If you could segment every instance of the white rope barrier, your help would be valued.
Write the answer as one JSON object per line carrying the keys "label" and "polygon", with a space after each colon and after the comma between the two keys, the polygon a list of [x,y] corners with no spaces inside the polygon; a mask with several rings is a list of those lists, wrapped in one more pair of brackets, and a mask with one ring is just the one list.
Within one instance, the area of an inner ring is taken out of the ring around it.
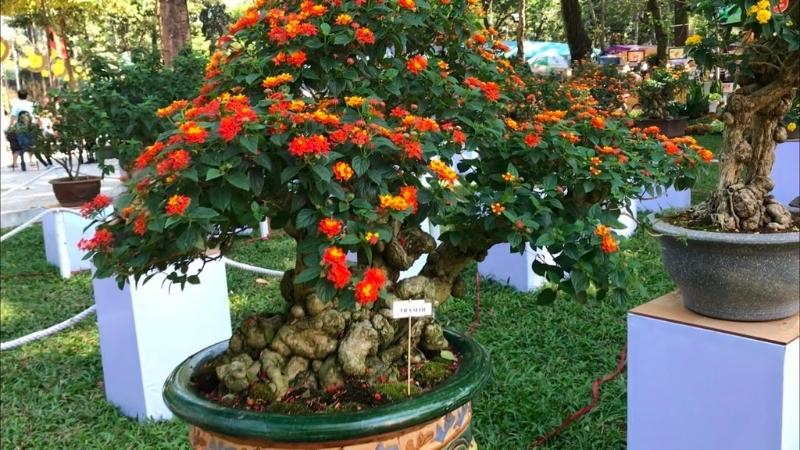
{"label": "white rope barrier", "polygon": [[63,169],[59,166],[54,166],[37,175],[24,183],[20,185],[15,186],[4,192],[0,193],[0,198],[10,193],[18,190],[31,184],[35,181],[49,174],[53,171]]}
{"label": "white rope barrier", "polygon": [[12,349],[57,333],[73,326],[90,315],[95,312],[96,306],[93,305],[75,316],[62,322],[45,329],[27,335],[7,342],[0,343],[0,351],[3,351]]}
{"label": "white rope barrier", "polygon": [[222,260],[226,265],[243,270],[249,271],[273,277],[282,277],[285,273],[282,271],[267,269],[235,261],[223,256]]}
{"label": "white rope barrier", "polygon": [[19,233],[25,229],[29,227],[35,223],[44,216],[50,213],[59,212],[63,212],[70,213],[76,215],[80,215],[80,213],[74,210],[67,208],[56,207],[45,210],[36,215],[32,218],[8,232],[0,237],[0,243]]}

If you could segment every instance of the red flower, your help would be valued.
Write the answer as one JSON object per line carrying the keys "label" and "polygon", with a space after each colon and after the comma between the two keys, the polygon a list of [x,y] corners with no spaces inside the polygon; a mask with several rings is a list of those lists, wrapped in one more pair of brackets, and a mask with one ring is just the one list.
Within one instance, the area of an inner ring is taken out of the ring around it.
{"label": "red flower", "polygon": [[77,244],[79,249],[84,251],[101,250],[105,251],[109,249],[114,239],[113,234],[109,230],[102,228],[98,228],[91,239],[81,239]]}
{"label": "red flower", "polygon": [[296,136],[289,144],[289,150],[290,154],[296,157],[302,157],[308,154],[318,155],[323,154],[327,154],[330,150],[330,143],[326,137],[322,135],[317,134],[310,136]]}
{"label": "red flower", "polygon": [[156,170],[159,177],[171,172],[177,172],[186,168],[189,164],[191,160],[189,152],[183,149],[179,149],[168,154],[164,160],[157,165]]}
{"label": "red flower", "polygon": [[329,267],[326,275],[326,279],[330,281],[337,289],[341,289],[345,287],[350,281],[351,273],[345,264],[334,264]]}
{"label": "red flower", "polygon": [[103,209],[111,204],[112,200],[109,196],[103,194],[99,194],[92,200],[87,202],[81,207],[80,214],[85,218]]}
{"label": "red flower", "polygon": [[363,45],[369,45],[375,43],[375,35],[370,29],[366,28],[360,28],[356,31],[355,36],[356,40]]}
{"label": "red flower", "polygon": [[605,119],[600,116],[596,116],[591,119],[591,123],[593,127],[599,130],[601,130],[605,128]]}
{"label": "red flower", "polygon": [[398,5],[402,8],[414,11],[416,10],[415,4],[415,0],[398,0]]}
{"label": "red flower", "polygon": [[331,246],[326,248],[323,254],[322,261],[324,265],[344,265],[346,256],[345,252],[340,248],[335,246]]}
{"label": "red flower", "polygon": [[235,138],[241,130],[242,127],[240,122],[237,117],[225,117],[220,121],[219,126],[218,132],[220,136],[224,141],[229,142]]}
{"label": "red flower", "polygon": [[332,218],[324,218],[319,222],[318,227],[319,232],[320,232],[328,237],[328,239],[332,239],[341,233],[343,226],[343,222],[340,220]]}
{"label": "red flower", "polygon": [[177,215],[182,216],[187,208],[191,202],[190,198],[186,196],[176,194],[169,198],[167,202],[166,209],[166,214],[169,216],[173,216]]}
{"label": "red flower", "polygon": [[609,254],[617,252],[619,248],[616,240],[609,234],[602,236],[601,246],[600,244],[601,249],[604,253]]}
{"label": "red flower", "polygon": [[675,144],[671,142],[668,141],[663,144],[665,149],[666,153],[673,155],[677,155],[681,153],[680,148]]}
{"label": "red flower", "polygon": [[402,145],[408,158],[422,160],[422,147],[419,141],[412,140],[403,140]]}
{"label": "red flower", "polygon": [[453,131],[452,136],[452,140],[453,142],[461,145],[465,144],[466,140],[466,135],[460,130],[457,130],[457,129]]}
{"label": "red flower", "polygon": [[386,280],[386,276],[383,270],[379,268],[373,267],[365,271],[363,279],[373,284],[380,289],[384,285]]}
{"label": "red flower", "polygon": [[138,215],[134,221],[133,229],[135,234],[142,236],[146,233],[147,227],[147,217],[144,215]]}
{"label": "red flower", "polygon": [[534,148],[540,143],[541,139],[541,137],[535,134],[532,133],[525,135],[524,140],[525,144],[532,148]]}
{"label": "red flower", "polygon": [[480,88],[484,95],[487,99],[493,102],[498,100],[500,94],[499,87],[496,83],[492,82],[486,82]]}
{"label": "red flower", "polygon": [[360,304],[365,305],[374,302],[378,297],[380,288],[370,281],[365,279],[356,284],[355,289],[355,293],[356,301]]}
{"label": "red flower", "polygon": [[400,188],[400,195],[408,204],[412,206],[414,214],[418,211],[417,189],[413,186],[404,186]]}
{"label": "red flower", "polygon": [[143,152],[138,156],[135,162],[135,168],[141,170],[148,166],[154,157],[155,158],[165,147],[164,143],[157,142],[152,145],[145,148]]}
{"label": "red flower", "polygon": [[427,60],[424,56],[420,55],[416,55],[407,61],[406,68],[415,75],[419,75],[423,71],[427,69]]}
{"label": "red flower", "polygon": [[187,142],[195,144],[202,144],[205,142],[208,132],[203,128],[198,125],[192,121],[181,124],[179,128]]}
{"label": "red flower", "polygon": [[290,54],[287,58],[287,63],[291,65],[296,67],[300,67],[306,62],[307,58],[306,54],[301,49]]}

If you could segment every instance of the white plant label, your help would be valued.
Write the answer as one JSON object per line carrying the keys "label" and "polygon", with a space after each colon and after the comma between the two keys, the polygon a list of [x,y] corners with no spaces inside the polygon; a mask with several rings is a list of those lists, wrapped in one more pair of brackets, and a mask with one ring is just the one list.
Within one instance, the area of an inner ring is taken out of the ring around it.
{"label": "white plant label", "polygon": [[392,312],[393,319],[430,316],[433,314],[433,310],[432,303],[425,300],[398,300],[393,303]]}

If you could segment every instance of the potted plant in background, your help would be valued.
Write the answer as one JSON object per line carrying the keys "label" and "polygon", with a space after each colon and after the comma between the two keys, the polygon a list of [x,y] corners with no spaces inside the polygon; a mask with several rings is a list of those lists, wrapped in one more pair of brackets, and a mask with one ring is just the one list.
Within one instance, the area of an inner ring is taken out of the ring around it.
{"label": "potted plant in background", "polygon": [[689,79],[686,71],[661,67],[655,67],[648,77],[641,82],[637,91],[639,101],[642,111],[642,116],[635,121],[639,127],[657,126],[667,137],[674,137],[683,136],[688,125],[688,118],[677,115],[681,108],[675,100],[677,94],[689,85]]}
{"label": "potted plant in background", "polygon": [[718,93],[714,92],[708,95],[708,113],[716,113],[720,102],[722,99],[722,95]]}
{"label": "potted plant in background", "polygon": [[[665,266],[680,288],[686,306],[698,313],[729,320],[769,320],[783,318],[797,313],[800,302],[800,234],[797,221],[793,219],[786,207],[771,194],[774,184],[771,174],[776,158],[776,144],[787,140],[787,130],[780,121],[790,110],[800,78],[798,32],[795,24],[800,23],[800,4],[792,2],[784,12],[774,12],[766,0],[745,9],[741,25],[744,29],[740,51],[735,55],[721,55],[730,71],[736,70],[736,83],[741,87],[731,94],[722,115],[725,126],[720,161],[720,177],[717,188],[706,201],[691,210],[655,221],[655,230],[663,234],[661,238]],[[718,12],[725,2],[710,1],[700,5],[711,25],[718,19]]]}
{"label": "potted plant in background", "polygon": [[96,120],[94,116],[86,113],[87,109],[91,109],[91,104],[87,101],[63,101],[64,97],[55,95],[43,113],[52,120],[52,129],[38,129],[33,152],[37,155],[53,161],[65,170],[67,176],[50,180],[54,194],[60,205],[67,207],[80,206],[96,197],[100,191],[102,178],[98,176],[81,174],[81,166],[90,156],[88,145],[93,143],[92,138],[96,132],[104,129],[106,122]]}
{"label": "potted plant in background", "polygon": [[[401,301],[423,299],[437,306],[452,296],[466,295],[461,273],[468,264],[481,259],[492,245],[505,242],[520,253],[529,245],[546,245],[556,257],[549,264],[538,262],[533,266],[550,284],[538,294],[542,302],[552,302],[560,292],[574,298],[624,298],[632,282],[626,275],[627,262],[612,229],[619,227],[618,212],[645,189],[691,180],[712,153],[685,140],[673,141],[652,128],[632,130],[582,96],[567,110],[547,110],[528,96],[526,82],[500,54],[505,49],[494,31],[479,29],[479,8],[468,1],[365,3],[356,0],[328,4],[294,1],[275,8],[259,1],[232,26],[209,61],[200,95],[190,101],[177,101],[159,113],[176,124],[135,159],[128,192],[117,199],[113,215],[99,217],[97,236],[86,242],[100,278],[115,275],[121,284],[166,270],[174,283],[198,283],[188,266],[198,258],[214,258],[207,250],[229,251],[241,227],[256,226],[264,216],[296,241],[296,266],[284,274],[279,290],[287,303],[282,312],[262,312],[243,321],[231,339],[204,350],[180,365],[166,383],[164,398],[174,413],[194,426],[191,433],[194,448],[229,446],[316,448],[359,444],[372,447],[435,445],[442,448],[468,448],[472,443],[469,400],[489,377],[488,354],[470,338],[442,328],[432,317],[396,320],[392,308]],[[427,261],[419,275],[400,280],[399,273],[427,253]],[[438,242],[419,227],[426,218],[443,230]],[[478,157],[460,159],[457,173],[449,161],[465,149],[477,151]],[[358,253],[356,264],[346,263],[346,252]]]}

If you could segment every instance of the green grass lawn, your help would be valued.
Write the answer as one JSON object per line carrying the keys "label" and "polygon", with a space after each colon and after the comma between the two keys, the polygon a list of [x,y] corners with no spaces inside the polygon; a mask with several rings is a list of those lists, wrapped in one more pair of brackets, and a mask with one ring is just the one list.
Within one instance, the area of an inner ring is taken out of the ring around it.
{"label": "green grass lawn", "polygon": [[[561,423],[562,418],[585,405],[590,399],[592,381],[613,370],[626,336],[625,316],[628,309],[674,289],[662,269],[655,240],[640,233],[625,245],[625,251],[634,252],[638,264],[633,268],[648,290],[625,304],[560,302],[546,307],[534,305],[534,297],[487,281],[481,282],[482,320],[475,337],[491,351],[494,370],[491,383],[475,402],[475,428],[481,449],[513,450],[526,448],[535,438]],[[180,422],[140,423],[125,417],[105,401],[96,323],[93,316],[76,327],[55,336],[0,354],[2,418],[0,447],[4,449],[188,449],[186,425]],[[85,272],[63,282],[55,269],[45,262],[40,228],[35,227],[1,245],[0,264],[2,271],[2,293],[0,297],[0,338],[5,341],[48,326],[76,314],[93,303],[90,278]],[[603,386],[598,407],[547,445],[546,449],[625,449],[626,405],[624,375]],[[228,279],[234,324],[251,311],[279,311],[281,304],[277,282],[257,283],[255,274],[228,269]],[[233,258],[243,262],[279,269],[291,266],[294,245],[286,238],[240,246]],[[466,300],[450,300],[437,315],[448,326],[463,331],[468,329],[473,317],[475,266],[468,273],[470,294]]]}

